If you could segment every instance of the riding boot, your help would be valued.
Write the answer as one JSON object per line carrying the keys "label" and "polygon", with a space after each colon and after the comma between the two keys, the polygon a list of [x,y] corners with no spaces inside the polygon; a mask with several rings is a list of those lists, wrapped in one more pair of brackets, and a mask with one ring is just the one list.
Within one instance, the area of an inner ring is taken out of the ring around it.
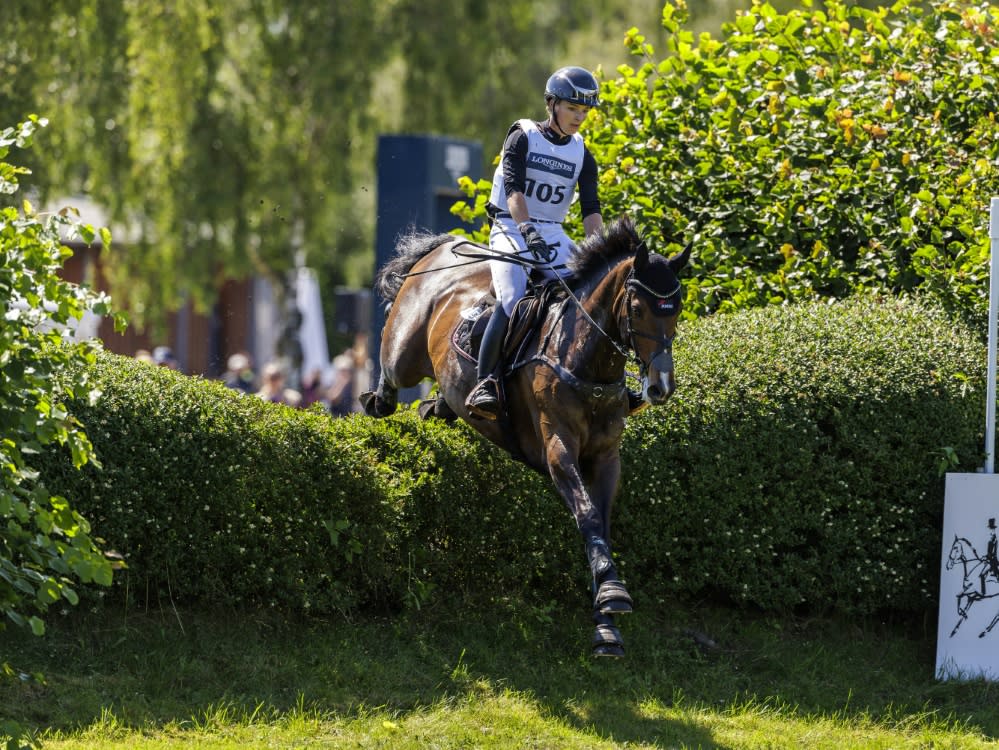
{"label": "riding boot", "polygon": [[477,365],[477,375],[479,382],[466,399],[465,405],[468,410],[479,417],[492,420],[497,418],[499,411],[499,398],[497,374],[507,327],[508,317],[501,304],[497,302],[483,334]]}
{"label": "riding boot", "polygon": [[628,389],[627,391],[628,405],[628,415],[631,416],[640,412],[649,406],[648,402],[646,402],[641,392]]}

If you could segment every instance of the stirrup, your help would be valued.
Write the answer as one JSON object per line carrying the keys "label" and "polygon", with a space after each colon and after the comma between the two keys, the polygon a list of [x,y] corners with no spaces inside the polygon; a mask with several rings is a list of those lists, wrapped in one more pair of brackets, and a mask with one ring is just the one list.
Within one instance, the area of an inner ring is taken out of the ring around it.
{"label": "stirrup", "polygon": [[473,414],[481,418],[491,420],[497,419],[500,409],[498,391],[498,382],[495,377],[490,376],[480,381],[467,397],[465,403],[466,408]]}

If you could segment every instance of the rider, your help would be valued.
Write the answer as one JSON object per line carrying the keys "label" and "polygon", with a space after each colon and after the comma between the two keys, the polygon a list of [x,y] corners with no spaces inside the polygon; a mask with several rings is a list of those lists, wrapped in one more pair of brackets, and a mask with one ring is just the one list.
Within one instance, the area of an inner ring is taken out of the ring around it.
{"label": "rider", "polygon": [[982,596],[985,596],[986,582],[986,578],[990,575],[995,576],[996,580],[999,581],[999,542],[997,542],[996,529],[996,519],[991,517],[988,521],[988,528],[990,531],[990,535],[987,545],[986,553],[983,559],[984,565],[982,572],[980,575],[981,583]]}
{"label": "rider", "polygon": [[[601,231],[603,222],[597,187],[598,167],[578,131],[592,108],[599,105],[599,84],[590,72],[581,67],[569,66],[555,71],[546,82],[545,99],[548,118],[542,122],[522,118],[511,126],[503,146],[501,162],[494,174],[488,209],[492,222],[489,244],[495,254],[513,255],[544,262],[540,269],[547,278],[567,273],[563,266],[575,247],[562,226],[577,186],[584,230],[587,236]],[[466,399],[465,406],[474,414],[485,419],[496,419],[499,409],[497,372],[508,321],[516,304],[526,293],[528,273],[524,265],[500,260],[490,260],[492,282],[497,301],[483,335],[477,366],[478,383]]]}

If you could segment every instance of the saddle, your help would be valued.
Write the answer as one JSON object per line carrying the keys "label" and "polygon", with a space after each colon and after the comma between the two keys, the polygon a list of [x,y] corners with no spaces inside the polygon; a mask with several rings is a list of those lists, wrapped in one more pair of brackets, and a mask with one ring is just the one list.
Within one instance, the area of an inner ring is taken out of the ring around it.
{"label": "saddle", "polygon": [[[502,357],[505,362],[514,361],[525,343],[546,317],[548,309],[565,297],[565,289],[558,280],[548,280],[544,283],[533,284],[515,307],[507,328]],[[472,307],[462,311],[461,318],[452,335],[452,345],[458,354],[472,362],[477,362],[482,336],[495,305],[496,299],[492,292],[487,292]]]}

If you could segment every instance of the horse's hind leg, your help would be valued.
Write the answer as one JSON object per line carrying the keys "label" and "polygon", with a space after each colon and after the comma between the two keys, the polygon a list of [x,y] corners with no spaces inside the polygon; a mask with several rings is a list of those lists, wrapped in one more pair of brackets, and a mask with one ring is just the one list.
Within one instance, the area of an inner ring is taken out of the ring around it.
{"label": "horse's hind leg", "polygon": [[388,384],[383,370],[376,390],[363,393],[358,397],[366,415],[379,418],[388,416],[395,412],[398,404],[398,389]]}
{"label": "horse's hind leg", "polygon": [[989,625],[979,634],[979,638],[984,638],[999,622],[999,613],[993,619]]}

